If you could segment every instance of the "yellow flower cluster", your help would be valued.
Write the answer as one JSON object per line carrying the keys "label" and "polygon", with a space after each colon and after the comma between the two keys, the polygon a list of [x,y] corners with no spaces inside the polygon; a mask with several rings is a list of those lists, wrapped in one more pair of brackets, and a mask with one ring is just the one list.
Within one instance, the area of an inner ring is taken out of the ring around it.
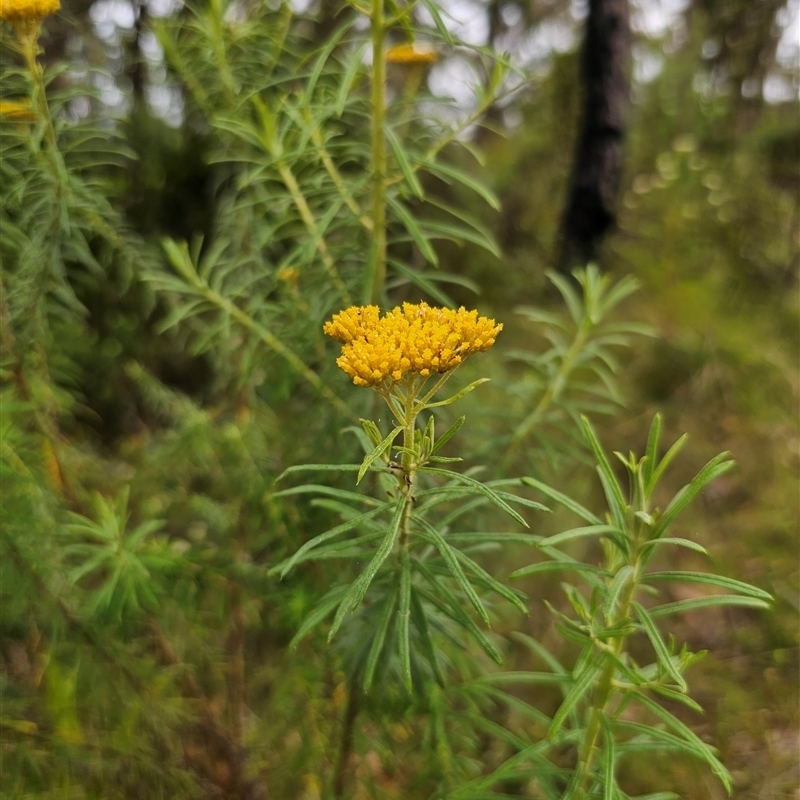
{"label": "yellow flower cluster", "polygon": [[488,318],[479,316],[476,310],[435,308],[423,302],[417,305],[405,303],[381,316],[377,306],[352,307],[334,315],[323,327],[325,333],[343,344],[342,353],[336,363],[357,385],[389,388],[409,374],[415,373],[425,377],[435,373],[445,373],[457,367],[468,355],[490,349],[503,326]]}
{"label": "yellow flower cluster", "polygon": [[60,0],[0,0],[0,19],[12,23],[31,20],[40,20],[60,10]]}
{"label": "yellow flower cluster", "polygon": [[386,53],[386,61],[390,63],[409,65],[425,65],[433,63],[437,61],[437,53],[431,49],[416,48],[413,44],[405,43],[389,48]]}

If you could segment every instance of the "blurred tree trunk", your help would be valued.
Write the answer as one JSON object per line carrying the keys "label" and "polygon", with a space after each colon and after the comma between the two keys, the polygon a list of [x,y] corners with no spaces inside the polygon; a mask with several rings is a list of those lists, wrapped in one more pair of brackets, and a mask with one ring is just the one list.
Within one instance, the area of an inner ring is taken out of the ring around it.
{"label": "blurred tree trunk", "polygon": [[558,268],[566,272],[593,259],[603,238],[616,222],[615,203],[623,162],[624,123],[629,100],[630,81],[628,67],[631,43],[628,0],[590,0],[582,53],[581,73],[584,92],[582,122],[574,158],[568,198],[561,220],[561,237]]}

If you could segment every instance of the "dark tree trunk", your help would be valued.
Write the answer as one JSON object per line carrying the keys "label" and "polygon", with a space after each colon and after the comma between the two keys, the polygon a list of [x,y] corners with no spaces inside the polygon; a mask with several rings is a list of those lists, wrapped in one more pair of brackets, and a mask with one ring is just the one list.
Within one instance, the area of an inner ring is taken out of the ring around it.
{"label": "dark tree trunk", "polygon": [[623,162],[622,148],[630,85],[628,67],[631,43],[628,0],[590,0],[582,55],[582,80],[584,92],[582,126],[574,159],[568,198],[561,220],[561,249],[558,268],[565,272],[577,265],[585,264],[596,256],[600,242],[616,222],[615,203]]}

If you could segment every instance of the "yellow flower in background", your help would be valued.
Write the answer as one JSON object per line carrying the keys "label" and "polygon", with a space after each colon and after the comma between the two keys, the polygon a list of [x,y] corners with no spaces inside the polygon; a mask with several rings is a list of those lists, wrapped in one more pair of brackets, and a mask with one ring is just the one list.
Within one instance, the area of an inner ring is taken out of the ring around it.
{"label": "yellow flower in background", "polygon": [[436,51],[430,48],[416,48],[412,43],[406,43],[390,47],[386,53],[386,61],[390,63],[409,65],[427,65],[436,62],[438,57]]}
{"label": "yellow flower in background", "polygon": [[39,20],[57,12],[60,8],[60,0],[0,0],[0,18],[10,23]]}
{"label": "yellow flower in background", "polygon": [[0,103],[0,118],[18,121],[33,122],[38,118],[28,101],[8,101],[2,100]]}
{"label": "yellow flower in background", "polygon": [[405,303],[381,316],[377,306],[352,307],[335,315],[323,328],[325,333],[343,344],[341,355],[336,363],[359,386],[389,389],[409,375],[417,374],[424,378],[436,373],[445,373],[457,368],[468,355],[490,349],[503,326],[486,317],[479,317],[476,310],[436,308],[423,303],[417,304]]}

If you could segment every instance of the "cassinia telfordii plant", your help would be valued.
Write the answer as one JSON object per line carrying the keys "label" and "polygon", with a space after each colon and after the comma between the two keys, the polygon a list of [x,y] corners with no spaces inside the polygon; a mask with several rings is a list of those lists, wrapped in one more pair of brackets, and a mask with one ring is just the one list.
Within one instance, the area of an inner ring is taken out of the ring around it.
{"label": "cassinia telfordii plant", "polygon": [[[337,364],[358,386],[373,388],[387,404],[397,425],[385,436],[374,422],[362,419],[367,455],[360,465],[312,465],[287,469],[357,470],[359,483],[372,468],[390,497],[378,499],[312,484],[287,489],[277,494],[323,493],[356,505],[346,512],[345,522],[305,543],[291,558],[273,568],[284,576],[294,565],[308,560],[351,557],[368,564],[351,584],[334,587],[301,627],[295,642],[336,608],[328,639],[333,637],[348,614],[358,609],[371,585],[375,587],[365,611],[370,642],[365,642],[364,659],[354,669],[368,690],[378,663],[387,651],[397,652],[403,684],[411,691],[413,672],[425,682],[420,654],[427,663],[426,674],[444,684],[430,628],[440,628],[445,617],[468,633],[499,664],[501,656],[462,606],[465,599],[487,625],[490,618],[472,583],[490,590],[527,612],[519,594],[498,582],[460,548],[474,540],[460,541],[451,528],[460,514],[488,501],[524,526],[528,523],[510,506],[511,502],[546,511],[542,505],[502,490],[509,485],[522,486],[520,481],[479,482],[470,476],[444,469],[436,463],[459,461],[438,454],[464,422],[463,417],[437,439],[433,415],[419,429],[415,421],[423,411],[451,404],[487,379],[476,380],[446,400],[433,399],[465,358],[492,347],[503,325],[463,308],[456,310],[407,303],[382,315],[377,306],[352,307],[333,316],[323,331],[343,344]],[[446,479],[443,486],[418,487],[417,476],[421,473],[436,480]],[[355,529],[360,537],[332,545],[331,540]],[[469,496],[473,498],[447,514],[444,505]],[[402,445],[394,444],[402,433]],[[397,561],[387,561],[393,552]]]}

